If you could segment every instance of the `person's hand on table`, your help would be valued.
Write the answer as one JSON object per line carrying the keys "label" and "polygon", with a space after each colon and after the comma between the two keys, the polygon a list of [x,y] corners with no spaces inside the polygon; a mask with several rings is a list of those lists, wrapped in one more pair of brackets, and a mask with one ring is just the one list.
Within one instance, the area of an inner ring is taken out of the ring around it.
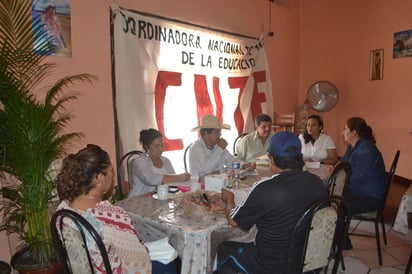
{"label": "person's hand on table", "polygon": [[334,165],[328,165],[327,168],[328,173],[331,174],[336,166],[341,162],[338,162]]}
{"label": "person's hand on table", "polygon": [[242,167],[243,169],[248,170],[255,170],[256,168],[256,163],[254,162],[249,162],[242,165]]}
{"label": "person's hand on table", "polygon": [[188,173],[183,173],[178,175],[179,177],[179,181],[184,182],[188,181],[190,178],[190,174]]}
{"label": "person's hand on table", "polygon": [[221,198],[223,202],[227,205],[229,204],[227,203],[234,205],[234,193],[230,191],[225,188],[222,188],[221,191]]}
{"label": "person's hand on table", "polygon": [[224,188],[222,188],[221,191],[221,197],[222,201],[226,204],[226,208],[225,212],[229,225],[231,225],[233,227],[237,227],[237,223],[232,219],[230,215],[230,211],[235,207],[234,198],[234,193]]}

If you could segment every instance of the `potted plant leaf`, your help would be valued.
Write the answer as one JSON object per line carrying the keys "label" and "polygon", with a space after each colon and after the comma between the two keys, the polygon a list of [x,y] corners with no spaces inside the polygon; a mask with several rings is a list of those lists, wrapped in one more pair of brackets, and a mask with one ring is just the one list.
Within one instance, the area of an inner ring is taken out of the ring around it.
{"label": "potted plant leaf", "polygon": [[[19,251],[18,254],[25,253],[25,259],[30,258],[30,263],[47,266],[56,259],[51,236],[48,209],[53,199],[55,186],[52,178],[48,174],[51,164],[65,155],[67,149],[82,135],[76,132],[72,133],[65,132],[73,116],[65,108],[66,103],[78,98],[78,92],[66,89],[78,82],[90,82],[95,78],[89,74],[70,75],[62,78],[44,90],[40,86],[43,80],[53,73],[55,65],[46,61],[46,55],[50,50],[50,43],[40,24],[32,24],[38,18],[32,18],[31,11],[31,1],[23,0],[0,0],[0,177],[2,197],[0,207],[3,221],[0,228],[10,233],[17,233],[25,249]],[[12,263],[18,263],[18,259],[13,255]],[[34,45],[40,50],[35,52]]]}

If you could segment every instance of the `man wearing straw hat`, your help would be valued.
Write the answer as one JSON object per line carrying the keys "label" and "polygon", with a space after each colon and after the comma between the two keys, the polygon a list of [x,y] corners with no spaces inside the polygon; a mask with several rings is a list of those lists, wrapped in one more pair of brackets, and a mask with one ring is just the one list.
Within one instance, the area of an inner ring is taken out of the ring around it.
{"label": "man wearing straw hat", "polygon": [[201,125],[192,129],[192,131],[200,131],[200,138],[194,142],[189,151],[189,161],[190,173],[193,175],[197,175],[201,176],[212,173],[214,171],[222,169],[225,165],[230,167],[233,157],[226,148],[228,144],[226,140],[221,137],[221,129],[231,129],[230,125],[220,123],[219,119],[215,115],[207,114],[202,117]]}

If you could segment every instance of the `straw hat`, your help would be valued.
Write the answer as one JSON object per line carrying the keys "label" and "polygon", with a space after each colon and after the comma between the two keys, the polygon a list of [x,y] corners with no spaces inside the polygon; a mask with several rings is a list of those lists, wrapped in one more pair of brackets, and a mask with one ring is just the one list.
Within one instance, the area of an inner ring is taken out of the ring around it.
{"label": "straw hat", "polygon": [[219,119],[215,116],[210,114],[207,114],[202,117],[201,125],[192,129],[192,131],[198,131],[203,128],[222,129],[231,129],[230,125],[226,124],[220,124],[220,123]]}

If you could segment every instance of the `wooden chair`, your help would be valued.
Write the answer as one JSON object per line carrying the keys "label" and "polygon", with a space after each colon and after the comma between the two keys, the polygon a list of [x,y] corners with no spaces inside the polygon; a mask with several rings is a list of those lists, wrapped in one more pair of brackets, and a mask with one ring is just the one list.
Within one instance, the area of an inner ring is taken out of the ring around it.
{"label": "wooden chair", "polygon": [[[383,237],[385,246],[387,243],[387,239],[386,235],[384,218],[383,213],[386,203],[388,194],[394,177],[398,161],[401,151],[397,150],[393,161],[387,178],[383,200],[382,204],[378,210],[370,212],[355,214],[352,217],[353,220],[357,220],[362,221],[373,221],[375,226],[375,235],[377,246],[379,265],[382,265],[382,257],[380,239],[379,227],[379,223],[381,223]],[[351,234],[353,235],[373,237],[373,235],[355,234],[354,232],[359,224],[353,228]]]}
{"label": "wooden chair", "polygon": [[[133,150],[123,155],[118,164],[118,168],[117,172],[119,180],[118,184],[119,188],[120,191],[123,197],[127,195],[130,189],[130,182],[132,178],[133,162],[136,158],[141,156],[143,153],[143,151],[137,150]],[[125,168],[123,169],[124,165],[125,163]]]}
{"label": "wooden chair", "polygon": [[97,247],[100,253],[104,268],[106,273],[111,274],[112,270],[109,258],[104,244],[99,234],[89,222],[79,214],[71,210],[57,210],[51,220],[50,226],[51,228],[53,242],[59,259],[62,265],[64,273],[81,273],[85,274],[90,273],[95,273],[95,263],[102,263],[100,262],[94,262],[90,253],[90,248],[92,245]]}
{"label": "wooden chair", "polygon": [[281,114],[274,112],[273,119],[273,123],[274,131],[289,131],[293,133],[295,132],[295,112],[286,114]]}
{"label": "wooden chair", "polygon": [[[304,213],[298,221],[295,226],[290,243],[285,269],[283,274],[296,273],[302,273],[312,271],[319,274],[322,269],[326,274],[332,257],[335,257],[332,273],[337,273],[339,262],[342,257],[342,250],[343,240],[349,226],[350,220],[350,210],[341,196],[328,196],[330,197],[322,198],[312,204]],[[343,220],[342,226],[343,230],[338,228],[338,219]]]}

